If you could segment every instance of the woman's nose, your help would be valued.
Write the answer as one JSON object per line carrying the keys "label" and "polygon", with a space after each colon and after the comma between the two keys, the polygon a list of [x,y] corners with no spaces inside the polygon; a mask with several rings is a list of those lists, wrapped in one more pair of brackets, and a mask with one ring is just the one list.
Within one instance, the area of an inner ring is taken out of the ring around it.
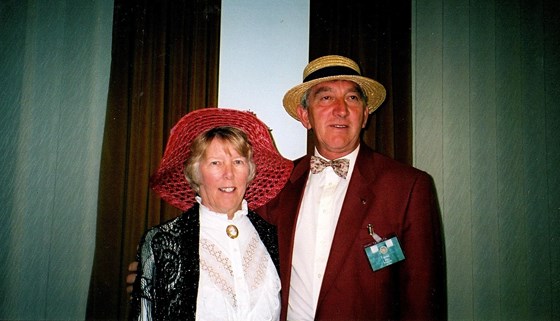
{"label": "woman's nose", "polygon": [[231,179],[233,176],[233,168],[232,164],[225,164],[224,168],[224,172],[223,173],[225,178],[227,179]]}

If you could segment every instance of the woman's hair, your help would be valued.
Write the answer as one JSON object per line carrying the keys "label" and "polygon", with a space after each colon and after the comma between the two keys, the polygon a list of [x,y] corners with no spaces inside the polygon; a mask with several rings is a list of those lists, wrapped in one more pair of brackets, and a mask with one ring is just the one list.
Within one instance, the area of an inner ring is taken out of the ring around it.
{"label": "woman's hair", "polygon": [[256,165],[253,160],[253,149],[244,131],[234,127],[223,126],[221,127],[216,127],[201,134],[194,139],[190,147],[190,157],[185,161],[184,171],[187,181],[196,193],[199,193],[200,181],[200,169],[199,165],[209,145],[216,139],[228,144],[242,156],[248,160],[249,170],[248,182],[251,182],[256,173]]}

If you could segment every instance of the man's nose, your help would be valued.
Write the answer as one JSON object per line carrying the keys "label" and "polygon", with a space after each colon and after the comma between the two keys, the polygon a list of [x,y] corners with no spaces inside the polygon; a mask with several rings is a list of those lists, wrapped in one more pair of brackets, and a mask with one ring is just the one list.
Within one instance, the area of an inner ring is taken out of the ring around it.
{"label": "man's nose", "polygon": [[346,101],[343,99],[336,99],[333,111],[335,115],[340,116],[346,116],[348,113],[348,107]]}

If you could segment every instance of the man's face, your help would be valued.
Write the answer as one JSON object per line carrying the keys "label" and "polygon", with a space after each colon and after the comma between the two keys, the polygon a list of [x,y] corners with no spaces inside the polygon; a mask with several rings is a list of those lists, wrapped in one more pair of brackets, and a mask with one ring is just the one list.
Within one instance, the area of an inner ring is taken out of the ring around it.
{"label": "man's face", "polygon": [[345,156],[350,153],[359,145],[361,129],[365,127],[368,117],[368,111],[360,94],[359,87],[354,82],[342,80],[334,80],[320,83],[311,88],[308,92],[307,103],[307,109],[300,105],[298,107],[297,112],[301,122],[307,129],[313,129],[316,137],[316,146],[321,155],[331,160]]}

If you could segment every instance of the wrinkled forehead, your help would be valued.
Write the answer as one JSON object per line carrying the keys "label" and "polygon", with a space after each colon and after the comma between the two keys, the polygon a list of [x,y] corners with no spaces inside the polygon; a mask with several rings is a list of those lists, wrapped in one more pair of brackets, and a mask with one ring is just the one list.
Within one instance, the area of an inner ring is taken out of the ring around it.
{"label": "wrinkled forehead", "polygon": [[332,80],[328,81],[321,82],[313,86],[308,90],[308,94],[316,94],[322,92],[326,92],[335,90],[335,88],[342,88],[343,91],[348,92],[353,92],[363,94],[363,91],[360,86],[356,83],[352,81],[346,80]]}

